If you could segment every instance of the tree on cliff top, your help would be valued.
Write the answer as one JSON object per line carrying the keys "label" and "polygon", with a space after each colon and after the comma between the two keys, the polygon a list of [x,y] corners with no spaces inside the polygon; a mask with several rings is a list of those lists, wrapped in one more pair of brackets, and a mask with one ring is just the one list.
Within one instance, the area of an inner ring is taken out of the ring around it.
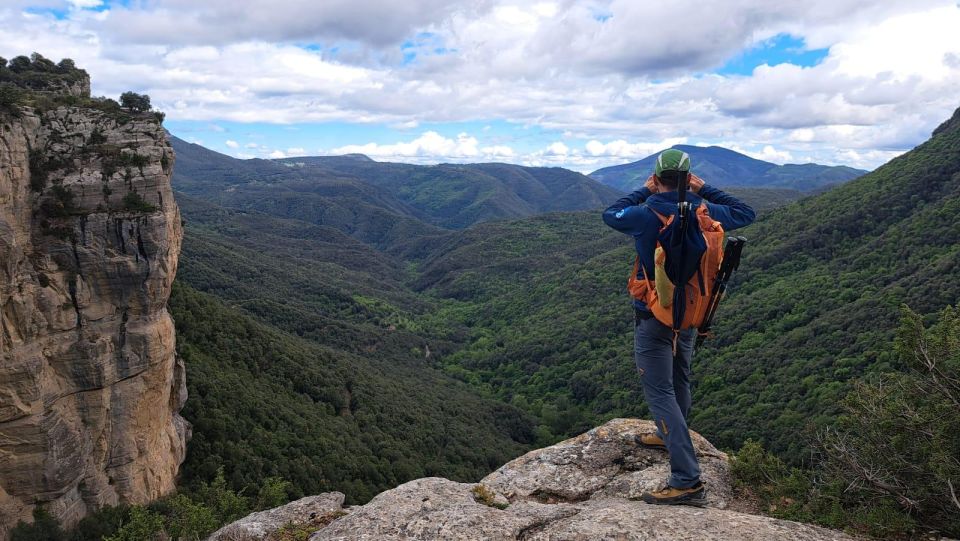
{"label": "tree on cliff top", "polygon": [[129,91],[123,93],[120,97],[120,102],[122,107],[131,110],[132,112],[139,113],[148,111],[151,109],[150,96]]}

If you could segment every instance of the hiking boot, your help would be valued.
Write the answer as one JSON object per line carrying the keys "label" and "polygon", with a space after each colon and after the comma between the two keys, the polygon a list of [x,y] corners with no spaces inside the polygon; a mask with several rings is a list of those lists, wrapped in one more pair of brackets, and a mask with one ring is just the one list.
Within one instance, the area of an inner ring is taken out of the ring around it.
{"label": "hiking boot", "polygon": [[705,493],[705,485],[700,481],[697,485],[689,488],[678,488],[668,485],[662,489],[656,491],[643,493],[639,499],[649,504],[668,505],[684,505],[703,506],[706,500]]}
{"label": "hiking boot", "polygon": [[664,441],[660,437],[654,433],[648,434],[642,434],[640,437],[640,444],[646,447],[655,448],[659,449],[666,450],[666,446]]}

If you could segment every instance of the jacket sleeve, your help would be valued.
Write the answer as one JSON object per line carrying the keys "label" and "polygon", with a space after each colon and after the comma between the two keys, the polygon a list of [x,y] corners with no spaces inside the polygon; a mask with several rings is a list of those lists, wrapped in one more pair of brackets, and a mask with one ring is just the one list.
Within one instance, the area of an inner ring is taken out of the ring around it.
{"label": "jacket sleeve", "polygon": [[752,208],[737,198],[714,187],[705,184],[699,191],[699,195],[708,202],[708,209],[710,216],[721,223],[725,231],[729,231],[750,225],[755,219],[756,215]]}
{"label": "jacket sleeve", "polygon": [[603,220],[610,227],[627,234],[636,234],[643,228],[644,222],[641,210],[639,206],[651,195],[651,191],[647,187],[642,187],[637,190],[619,199],[612,205],[605,210],[603,214]]}

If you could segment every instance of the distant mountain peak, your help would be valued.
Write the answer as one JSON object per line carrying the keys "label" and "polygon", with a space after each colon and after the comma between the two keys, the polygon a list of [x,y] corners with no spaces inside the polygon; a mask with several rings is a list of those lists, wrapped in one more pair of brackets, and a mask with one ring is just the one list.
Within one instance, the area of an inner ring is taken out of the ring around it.
{"label": "distant mountain peak", "polygon": [[[726,189],[733,186],[757,188],[787,188],[809,193],[856,178],[868,171],[842,166],[829,166],[817,164],[788,164],[780,165],[751,157],[736,151],[719,146],[675,145],[671,147],[689,153],[693,170],[710,183]],[[638,188],[652,172],[659,152],[637,161],[604,168],[590,173],[589,177],[611,186],[626,190]]]}
{"label": "distant mountain peak", "polygon": [[367,162],[374,162],[376,161],[364,154],[358,153],[348,153],[350,154],[345,154],[337,156],[337,157],[346,159],[350,159],[358,161]]}

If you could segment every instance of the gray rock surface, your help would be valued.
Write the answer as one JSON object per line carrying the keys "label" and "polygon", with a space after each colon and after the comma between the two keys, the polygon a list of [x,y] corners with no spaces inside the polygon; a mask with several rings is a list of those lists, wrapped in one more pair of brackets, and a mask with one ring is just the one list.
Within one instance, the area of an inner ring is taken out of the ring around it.
{"label": "gray rock surface", "polygon": [[[191,427],[178,413],[186,398],[183,366],[175,354],[174,326],[166,306],[176,271],[182,235],[180,215],[169,186],[174,156],[162,127],[151,114],[123,118],[88,108],[60,107],[39,113],[23,107],[18,115],[0,111],[0,540],[19,519],[30,520],[33,507],[41,504],[68,527],[93,510],[105,505],[146,502],[172,491]],[[132,206],[126,197],[135,191],[142,204]]]}
{"label": "gray rock surface", "polygon": [[288,524],[303,524],[327,515],[340,511],[344,500],[344,494],[337,492],[330,492],[314,496],[306,497],[276,508],[251,514],[216,531],[209,537],[207,541],[262,541]]}
{"label": "gray rock surface", "polygon": [[[615,419],[588,432],[546,448],[532,451],[508,463],[477,483],[460,483],[441,478],[420,478],[384,492],[316,531],[309,541],[431,539],[454,540],[774,540],[794,541],[853,540],[843,533],[808,525],[725,509],[733,500],[727,457],[695,432],[693,437],[711,496],[704,508],[650,505],[629,499],[665,483],[668,470],[666,452],[640,446],[639,435],[655,430],[652,422],[633,419]],[[485,497],[476,495],[478,485],[484,487]]]}

